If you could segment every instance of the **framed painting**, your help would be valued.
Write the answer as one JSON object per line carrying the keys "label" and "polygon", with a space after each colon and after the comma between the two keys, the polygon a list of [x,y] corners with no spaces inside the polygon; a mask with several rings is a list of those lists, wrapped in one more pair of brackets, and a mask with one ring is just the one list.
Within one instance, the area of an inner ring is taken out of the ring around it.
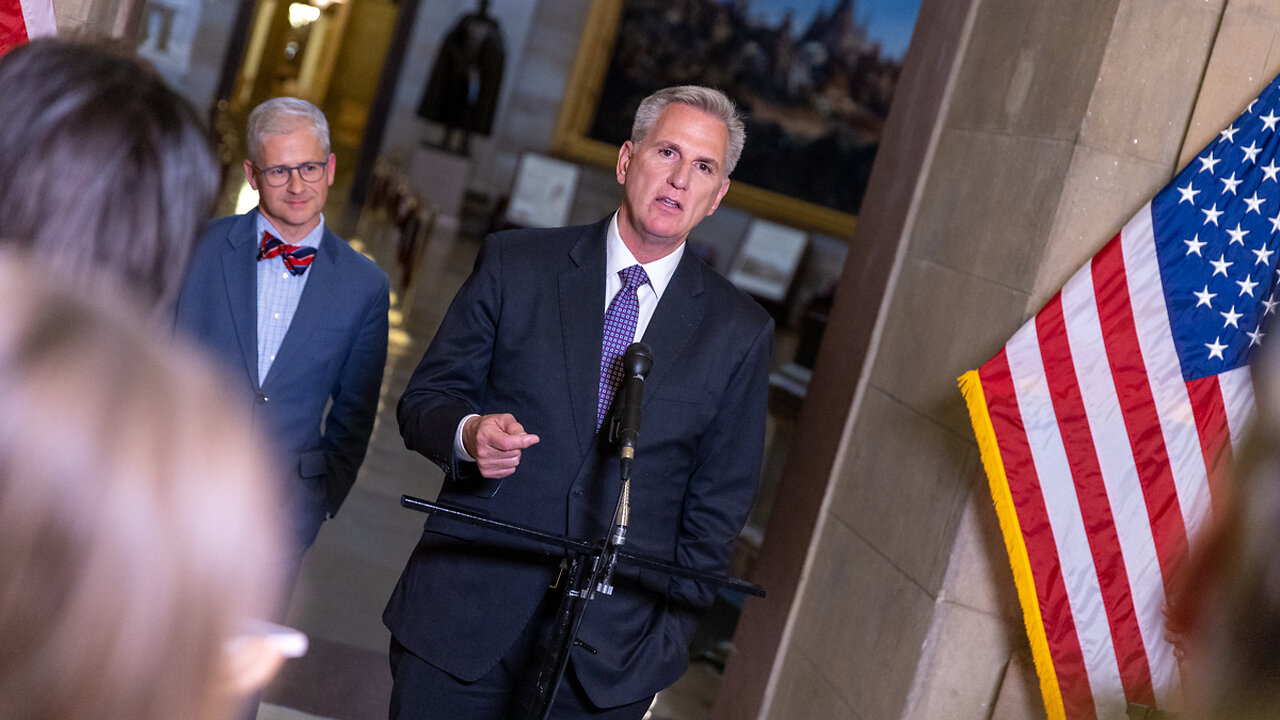
{"label": "framed painting", "polygon": [[640,99],[668,85],[697,84],[719,88],[733,98],[745,115],[747,142],[725,203],[773,221],[843,238],[852,233],[921,0],[593,0],[556,126],[552,151],[560,156],[612,167],[619,147],[629,136],[631,119]]}

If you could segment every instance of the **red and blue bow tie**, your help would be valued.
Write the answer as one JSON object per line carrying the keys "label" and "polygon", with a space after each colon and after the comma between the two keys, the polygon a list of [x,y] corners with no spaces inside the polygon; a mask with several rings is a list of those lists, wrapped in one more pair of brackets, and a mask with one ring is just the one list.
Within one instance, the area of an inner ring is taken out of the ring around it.
{"label": "red and blue bow tie", "polygon": [[264,230],[257,256],[258,261],[279,256],[288,270],[295,275],[302,275],[313,261],[316,251],[313,247],[301,245],[293,245],[285,243],[268,232]]}

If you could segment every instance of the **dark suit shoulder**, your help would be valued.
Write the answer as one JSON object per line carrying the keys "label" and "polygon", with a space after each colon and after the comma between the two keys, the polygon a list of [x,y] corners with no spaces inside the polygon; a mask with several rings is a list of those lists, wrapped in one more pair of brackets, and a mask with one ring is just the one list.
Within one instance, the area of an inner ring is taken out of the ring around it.
{"label": "dark suit shoulder", "polygon": [[533,242],[539,241],[543,242],[568,239],[572,240],[577,238],[584,233],[597,234],[602,241],[612,215],[602,220],[588,224],[580,225],[543,228],[513,228],[492,233],[487,237],[506,243]]}
{"label": "dark suit shoulder", "polygon": [[685,261],[695,263],[702,274],[705,290],[712,296],[714,304],[728,315],[738,318],[747,325],[758,327],[771,320],[769,313],[751,296],[707,264],[701,259],[686,252]]}
{"label": "dark suit shoulder", "polygon": [[225,237],[231,230],[235,223],[246,220],[247,215],[232,215],[210,219],[205,223],[203,228],[202,237],[207,238],[220,236]]}
{"label": "dark suit shoulder", "polygon": [[[236,248],[233,239],[233,231],[236,225],[245,216],[227,216],[207,221],[201,229],[198,241],[188,267],[185,282],[188,286],[200,279],[209,279],[222,276],[222,257]],[[252,238],[245,238],[244,243],[252,242]]]}
{"label": "dark suit shoulder", "polygon": [[500,231],[487,236],[484,242],[495,244],[501,248],[504,255],[519,257],[526,254],[535,257],[544,257],[550,252],[558,250],[569,250],[582,240],[590,240],[594,238],[603,246],[608,225],[608,218],[593,224],[552,228],[523,228]]}
{"label": "dark suit shoulder", "polygon": [[200,235],[200,246],[207,246],[220,241],[225,246],[235,227],[238,222],[245,222],[246,215],[233,215],[208,220],[202,227]]}

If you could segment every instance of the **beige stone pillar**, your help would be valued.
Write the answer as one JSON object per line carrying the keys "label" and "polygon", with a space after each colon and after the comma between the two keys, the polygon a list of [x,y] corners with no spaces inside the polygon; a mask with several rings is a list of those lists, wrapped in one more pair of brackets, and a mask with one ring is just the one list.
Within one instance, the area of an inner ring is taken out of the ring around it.
{"label": "beige stone pillar", "polygon": [[59,34],[81,34],[110,37],[123,37],[130,33],[130,27],[132,20],[140,10],[144,0],[53,0],[55,18]]}

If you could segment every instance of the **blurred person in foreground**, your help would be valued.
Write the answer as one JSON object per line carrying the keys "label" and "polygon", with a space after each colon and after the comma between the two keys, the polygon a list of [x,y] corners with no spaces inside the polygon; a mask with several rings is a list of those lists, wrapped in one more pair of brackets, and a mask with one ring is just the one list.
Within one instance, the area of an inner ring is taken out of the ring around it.
{"label": "blurred person in foreground", "polygon": [[1280,717],[1280,347],[1272,342],[1252,365],[1258,414],[1237,456],[1233,475],[1215,487],[1213,519],[1205,536],[1195,548],[1167,607],[1169,640],[1174,643],[1186,689],[1186,711],[1169,717],[1211,720],[1258,720]]}
{"label": "blurred person in foreground", "polygon": [[189,102],[174,92],[150,66],[131,53],[97,41],[41,37],[0,57],[0,244],[26,249],[46,279],[75,286],[88,272],[101,271],[118,278],[125,288],[159,316],[168,313],[193,250],[199,225],[211,215],[220,179],[208,132]]}
{"label": "blurred person in foreground", "polygon": [[[0,326],[16,333],[0,366],[5,449],[0,459],[0,718],[216,718],[267,676],[252,659],[279,655],[254,651],[262,640],[238,640],[249,617],[267,617],[279,604],[277,531],[261,517],[280,505],[246,436],[249,419],[227,411],[203,361],[183,345],[169,346],[172,304],[194,249],[198,228],[214,207],[219,174],[206,129],[193,108],[136,55],[101,40],[43,37],[0,58],[0,251],[23,254],[23,271],[0,274],[0,292],[22,302],[5,301]],[[40,310],[29,329],[27,301]]]}
{"label": "blurred person in foreground", "polygon": [[271,513],[275,503],[270,468],[244,417],[227,404],[222,384],[200,353],[153,332],[132,300],[124,300],[111,281],[86,275],[74,289],[56,286],[38,269],[44,258],[19,258],[8,249],[0,252],[0,717],[10,720],[223,720],[239,707],[243,696],[269,679],[283,658],[252,626],[277,602],[279,586],[275,568],[281,544]]}

